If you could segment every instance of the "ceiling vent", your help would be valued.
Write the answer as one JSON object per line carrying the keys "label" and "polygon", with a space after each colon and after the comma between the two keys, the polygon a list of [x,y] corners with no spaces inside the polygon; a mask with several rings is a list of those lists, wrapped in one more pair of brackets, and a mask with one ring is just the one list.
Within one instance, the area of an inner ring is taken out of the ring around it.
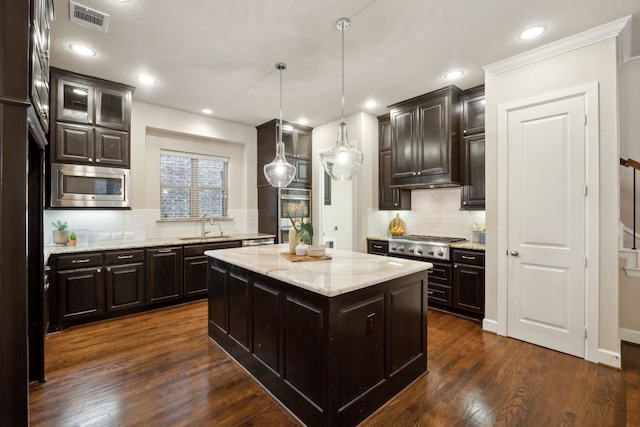
{"label": "ceiling vent", "polygon": [[83,6],[72,1],[70,1],[70,12],[69,14],[71,22],[74,22],[82,26],[106,33],[109,19],[109,15],[99,11]]}

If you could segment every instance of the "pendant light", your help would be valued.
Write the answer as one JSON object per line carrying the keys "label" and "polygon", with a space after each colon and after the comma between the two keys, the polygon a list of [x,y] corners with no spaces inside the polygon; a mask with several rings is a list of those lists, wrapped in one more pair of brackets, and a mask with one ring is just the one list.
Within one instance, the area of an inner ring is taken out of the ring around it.
{"label": "pendant light", "polygon": [[276,64],[276,69],[280,71],[280,120],[278,138],[276,145],[276,156],[272,162],[264,166],[263,171],[268,182],[274,187],[287,187],[293,180],[296,174],[296,167],[287,162],[285,155],[285,147],[282,138],[283,125],[282,118],[282,71],[286,69],[286,64],[282,63]]}
{"label": "pendant light", "polygon": [[336,23],[336,28],[342,32],[342,109],[341,120],[338,129],[338,137],[336,145],[329,151],[321,154],[322,163],[324,169],[333,180],[340,181],[350,180],[358,173],[363,161],[363,153],[351,147],[348,140],[347,133],[347,125],[344,121],[344,105],[345,101],[344,90],[344,31],[350,26],[350,20],[346,18],[341,18]]}

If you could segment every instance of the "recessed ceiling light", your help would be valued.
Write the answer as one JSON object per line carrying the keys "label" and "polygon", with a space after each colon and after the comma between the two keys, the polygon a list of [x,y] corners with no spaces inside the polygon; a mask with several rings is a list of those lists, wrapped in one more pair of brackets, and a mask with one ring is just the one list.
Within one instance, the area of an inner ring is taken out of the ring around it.
{"label": "recessed ceiling light", "polygon": [[535,38],[541,35],[546,29],[544,26],[536,26],[528,29],[519,34],[519,38],[523,40],[527,40]]}
{"label": "recessed ceiling light", "polygon": [[378,106],[378,102],[374,100],[370,100],[366,102],[365,105],[366,108],[373,108],[377,106]]}
{"label": "recessed ceiling light", "polygon": [[203,108],[201,111],[202,113],[207,114],[212,114],[213,112],[214,111],[208,108]]}
{"label": "recessed ceiling light", "polygon": [[153,84],[157,81],[152,77],[148,75],[139,75],[137,78],[137,80],[144,84],[149,84],[147,85]]}
{"label": "recessed ceiling light", "polygon": [[455,70],[457,71],[452,71],[450,72],[445,75],[445,79],[450,80],[454,80],[459,78],[464,74],[463,71]]}
{"label": "recessed ceiling light", "polygon": [[308,124],[308,120],[305,118],[301,118],[297,120],[297,123],[301,125],[305,125]]}
{"label": "recessed ceiling light", "polygon": [[91,49],[83,45],[76,44],[72,44],[69,46],[71,50],[78,54],[85,56],[94,56],[97,54]]}

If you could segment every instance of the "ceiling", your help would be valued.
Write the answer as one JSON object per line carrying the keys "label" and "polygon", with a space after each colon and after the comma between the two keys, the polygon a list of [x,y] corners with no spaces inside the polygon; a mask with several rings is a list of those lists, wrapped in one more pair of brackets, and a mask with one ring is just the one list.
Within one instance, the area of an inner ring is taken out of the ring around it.
{"label": "ceiling", "polygon": [[[344,34],[345,116],[364,110],[377,116],[388,112],[388,105],[452,84],[465,89],[484,83],[483,66],[632,14],[632,55],[640,55],[640,0],[547,0],[525,1],[501,0],[262,0],[130,0],[122,3],[112,0],[74,0],[79,4],[109,14],[108,32],[104,33],[77,25],[69,21],[69,0],[54,0],[55,16],[51,31],[51,66],[135,86],[134,100],[198,114],[206,107],[213,110],[213,117],[255,126],[280,116],[280,76],[274,65],[283,61],[288,67],[283,73],[283,119],[292,123],[305,116],[312,127],[338,119],[341,114],[341,32],[335,28],[336,21],[343,17],[351,18],[351,26]],[[540,38],[527,41],[519,40],[518,33],[533,25],[544,25],[547,29]],[[67,47],[73,43],[85,44],[97,51],[94,57],[80,57]],[[153,75],[157,83],[145,86],[135,79],[141,73]],[[465,71],[464,75],[453,83],[443,76],[454,69]],[[364,104],[369,98],[378,101],[378,107],[365,109]]]}

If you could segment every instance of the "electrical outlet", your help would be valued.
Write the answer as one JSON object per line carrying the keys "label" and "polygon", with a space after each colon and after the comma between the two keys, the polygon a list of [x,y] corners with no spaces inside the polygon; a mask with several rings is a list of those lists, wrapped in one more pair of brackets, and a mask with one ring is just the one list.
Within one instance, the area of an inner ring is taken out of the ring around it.
{"label": "electrical outlet", "polygon": [[111,234],[109,233],[100,233],[100,240],[102,241],[111,240]]}
{"label": "electrical outlet", "polygon": [[366,318],[367,322],[367,335],[371,334],[374,332],[375,328],[375,313],[372,313],[366,316],[368,317]]}
{"label": "electrical outlet", "polygon": [[124,238],[124,234],[121,232],[115,232],[117,233],[112,233],[111,238],[114,240],[122,240]]}
{"label": "electrical outlet", "polygon": [[124,234],[124,238],[127,239],[135,239],[136,233],[134,232],[125,232]]}

